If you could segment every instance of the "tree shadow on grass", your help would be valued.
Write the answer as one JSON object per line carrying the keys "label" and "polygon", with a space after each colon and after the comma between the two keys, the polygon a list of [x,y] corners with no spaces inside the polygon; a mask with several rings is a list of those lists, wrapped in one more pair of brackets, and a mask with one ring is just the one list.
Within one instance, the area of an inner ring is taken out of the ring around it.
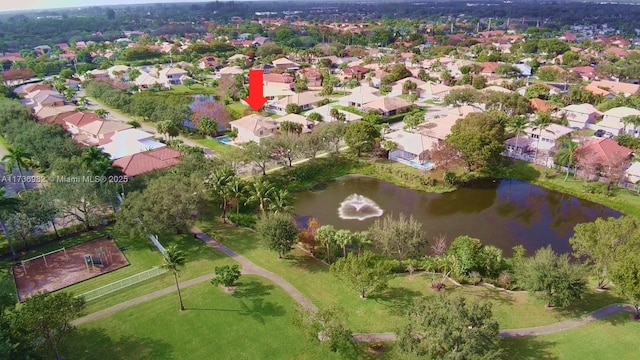
{"label": "tree shadow on grass", "polygon": [[283,258],[287,263],[298,268],[303,269],[310,272],[328,272],[329,267],[324,264],[319,260],[307,255],[301,254],[288,254]]}
{"label": "tree shadow on grass", "polygon": [[513,295],[503,291],[491,289],[485,287],[479,286],[474,287],[470,286],[456,287],[451,293],[454,294],[460,294],[466,298],[471,299],[478,301],[487,301],[503,305],[513,305],[517,302]]}
{"label": "tree shadow on grass", "polygon": [[251,280],[239,282],[232,296],[240,300],[240,306],[239,315],[248,316],[260,323],[265,325],[265,319],[269,317],[284,316],[286,312],[283,306],[270,301],[265,300],[264,297],[269,296],[275,285],[266,285],[257,280]]}
{"label": "tree shadow on grass", "polygon": [[[626,299],[619,296],[609,290],[601,292],[590,289],[583,295],[583,298],[577,301],[568,307],[555,309],[558,313],[566,317],[571,318],[583,316],[588,314],[591,312],[615,303],[626,303]],[[608,316],[602,319],[610,321],[612,324],[616,325],[620,323],[620,321],[614,320],[612,316]]]}
{"label": "tree shadow on grass", "polygon": [[415,299],[424,295],[417,291],[401,287],[391,286],[383,292],[377,295],[370,297],[375,301],[389,308],[390,312],[395,315],[404,315],[409,307]]}
{"label": "tree shadow on grass", "polygon": [[76,329],[62,344],[60,353],[65,357],[69,359],[79,360],[112,359],[116,360],[121,359],[131,359],[133,358],[141,360],[146,359],[152,360],[157,359],[173,359],[175,354],[171,345],[161,340],[129,335],[120,337],[115,339],[107,335],[103,329]]}
{"label": "tree shadow on grass", "polygon": [[529,360],[537,360],[539,359],[554,360],[560,359],[549,350],[556,344],[553,342],[541,340],[536,337],[520,337],[518,338],[504,338],[500,340],[500,345],[506,356],[504,357],[508,359]]}

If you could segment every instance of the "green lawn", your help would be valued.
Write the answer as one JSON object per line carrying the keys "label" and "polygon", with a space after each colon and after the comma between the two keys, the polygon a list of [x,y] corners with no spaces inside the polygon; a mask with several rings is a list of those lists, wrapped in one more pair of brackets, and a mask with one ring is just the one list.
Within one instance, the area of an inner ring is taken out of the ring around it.
{"label": "green lawn", "polygon": [[[218,222],[206,221],[199,224],[200,229],[218,239],[224,244],[259,265],[281,276],[306,295],[318,306],[340,305],[349,313],[349,325],[354,332],[376,332],[395,331],[404,324],[404,311],[414,297],[423,296],[434,296],[435,292],[429,288],[431,276],[415,274],[411,277],[404,275],[396,277],[390,282],[388,290],[367,300],[360,300],[355,292],[346,284],[329,273],[328,267],[319,261],[311,258],[299,250],[295,250],[283,260],[278,260],[276,254],[265,249],[260,243],[253,232],[224,225]],[[517,293],[511,294],[482,287],[465,286],[451,291],[474,299],[490,301],[494,307],[494,312],[502,328],[518,328],[544,325],[574,317],[622,300],[608,293],[588,292],[584,300],[567,309],[546,310],[543,301],[529,296],[525,293]]]}
{"label": "green lawn", "polygon": [[508,339],[503,339],[502,342],[509,359],[553,359],[574,360],[592,359],[605,360],[634,359],[638,358],[638,349],[637,340],[640,336],[640,322],[630,320],[629,314],[618,314],[608,318],[574,329],[542,336]]}
{"label": "green lawn", "polygon": [[234,119],[237,119],[241,117],[244,112],[248,107],[240,102],[233,102],[235,103],[228,104],[227,107],[231,115]]}
{"label": "green lawn", "polygon": [[254,276],[242,276],[233,294],[227,294],[207,282],[182,290],[183,298],[187,310],[183,312],[178,311],[178,301],[175,293],[155,299],[121,311],[79,327],[78,331],[63,342],[61,352],[66,359],[94,359],[98,358],[121,359],[178,359],[183,360],[198,359],[336,359],[335,355],[327,351],[321,344],[308,341],[300,330],[293,322],[297,306],[283,290],[262,278]]}
{"label": "green lawn", "polygon": [[170,90],[164,91],[162,93],[167,93],[179,95],[186,95],[209,94],[217,94],[217,88],[211,87],[206,87],[201,84],[195,84],[189,87],[182,85],[172,85]]}
{"label": "green lawn", "polygon": [[223,144],[216,140],[212,140],[207,138],[192,138],[192,140],[205,147],[214,151],[224,151],[234,145],[227,145]]}

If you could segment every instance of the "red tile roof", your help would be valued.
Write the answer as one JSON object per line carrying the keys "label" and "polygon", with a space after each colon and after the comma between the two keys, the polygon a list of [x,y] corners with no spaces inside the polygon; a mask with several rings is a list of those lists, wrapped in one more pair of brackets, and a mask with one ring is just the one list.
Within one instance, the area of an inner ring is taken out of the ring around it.
{"label": "red tile roof", "polygon": [[42,84],[33,84],[28,86],[27,85],[24,89],[27,93],[36,92],[34,91],[43,90],[53,90],[53,88],[51,86]]}
{"label": "red tile roof", "polygon": [[579,150],[579,153],[584,154],[593,154],[602,162],[614,161],[620,157],[630,157],[633,152],[631,149],[621,146],[614,140],[607,138],[602,138],[598,139],[594,139],[584,142]]}
{"label": "red tile roof", "polygon": [[121,168],[125,175],[130,176],[136,176],[148,172],[169,167],[177,164],[180,160],[181,155],[179,151],[168,147],[164,147],[153,150],[132,155],[121,158],[114,161],[113,164]]}
{"label": "red tile roof", "polygon": [[77,127],[80,127],[95,121],[102,121],[102,119],[97,115],[93,113],[78,112],[64,118],[63,121],[74,125]]}
{"label": "red tile roof", "polygon": [[293,78],[290,74],[285,73],[281,74],[270,73],[263,76],[263,80],[266,82],[284,83],[286,84],[293,83],[294,79]]}

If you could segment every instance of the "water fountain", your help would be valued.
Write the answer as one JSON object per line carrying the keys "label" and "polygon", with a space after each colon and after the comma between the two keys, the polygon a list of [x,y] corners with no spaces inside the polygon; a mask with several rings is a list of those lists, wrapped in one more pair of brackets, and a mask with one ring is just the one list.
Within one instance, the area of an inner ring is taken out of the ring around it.
{"label": "water fountain", "polygon": [[356,194],[351,194],[340,203],[340,207],[338,209],[338,214],[341,219],[346,219],[350,220],[353,219],[362,221],[369,218],[381,216],[384,212],[376,202],[362,195]]}

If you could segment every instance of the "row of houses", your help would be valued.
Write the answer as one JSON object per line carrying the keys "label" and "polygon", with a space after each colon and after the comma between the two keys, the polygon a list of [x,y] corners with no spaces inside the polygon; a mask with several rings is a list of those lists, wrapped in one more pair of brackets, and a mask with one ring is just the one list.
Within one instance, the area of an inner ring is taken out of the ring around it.
{"label": "row of houses", "polygon": [[17,89],[22,98],[22,103],[32,109],[33,114],[37,121],[46,124],[54,124],[60,126],[69,132],[74,140],[81,146],[96,146],[109,155],[114,165],[120,168],[126,176],[133,177],[147,172],[172,166],[180,161],[181,155],[179,151],[168,147],[163,143],[154,139],[154,135],[118,121],[104,119],[94,113],[85,111],[79,111],[76,106],[65,102],[64,97],[48,85],[40,84],[34,84]]}

